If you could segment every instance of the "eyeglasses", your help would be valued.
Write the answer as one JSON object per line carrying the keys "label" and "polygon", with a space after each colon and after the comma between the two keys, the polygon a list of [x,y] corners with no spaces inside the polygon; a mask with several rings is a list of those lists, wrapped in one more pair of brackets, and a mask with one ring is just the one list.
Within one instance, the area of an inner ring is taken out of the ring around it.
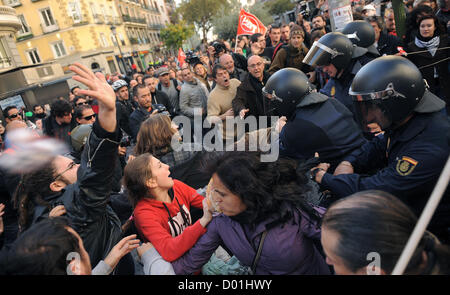
{"label": "eyeglasses", "polygon": [[250,68],[260,67],[263,63],[262,62],[258,62],[258,63],[250,65],[247,66]]}
{"label": "eyeglasses", "polygon": [[76,163],[72,161],[69,165],[67,169],[66,168],[63,172],[59,173],[56,177],[54,177],[53,181],[55,181],[65,173],[73,168],[76,164]]}
{"label": "eyeglasses", "polygon": [[19,113],[14,113],[16,114],[9,115],[8,118],[13,119],[19,116]]}
{"label": "eyeglasses", "polygon": [[96,115],[97,114],[94,114],[81,118],[85,120],[90,120],[94,117],[95,119]]}

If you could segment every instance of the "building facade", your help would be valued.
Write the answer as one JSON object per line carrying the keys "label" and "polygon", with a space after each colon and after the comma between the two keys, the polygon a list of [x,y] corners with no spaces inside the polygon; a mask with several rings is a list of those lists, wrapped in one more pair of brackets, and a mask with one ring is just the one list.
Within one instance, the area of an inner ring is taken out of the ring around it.
{"label": "building facade", "polygon": [[15,10],[7,6],[0,6],[0,73],[8,70],[12,68],[17,67],[22,65],[22,61],[19,53],[16,46],[15,41],[14,35],[20,28],[21,24],[19,19],[16,14]]}
{"label": "building facade", "polygon": [[159,31],[162,27],[162,23],[159,10],[153,0],[130,1],[126,0],[14,0],[3,0],[4,4],[14,8],[21,23],[20,27],[16,35],[16,44],[20,57],[25,65],[36,64],[55,61],[61,64],[65,73],[69,73],[68,66],[76,61],[81,62],[95,71],[100,70],[106,73],[114,73],[118,71],[125,73],[131,70],[134,63],[138,70],[144,70],[154,58],[155,50],[160,44]]}

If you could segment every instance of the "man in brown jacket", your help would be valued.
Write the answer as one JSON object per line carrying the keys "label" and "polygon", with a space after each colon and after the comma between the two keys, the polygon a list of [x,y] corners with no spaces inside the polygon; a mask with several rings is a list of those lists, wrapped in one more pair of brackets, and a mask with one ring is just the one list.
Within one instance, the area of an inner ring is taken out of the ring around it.
{"label": "man in brown jacket", "polygon": [[298,25],[294,25],[290,32],[289,44],[282,47],[277,53],[268,71],[271,75],[277,71],[283,68],[290,67],[296,68],[306,73],[312,71],[311,67],[307,65],[302,62],[308,51],[306,47],[303,43],[305,34],[302,28]]}

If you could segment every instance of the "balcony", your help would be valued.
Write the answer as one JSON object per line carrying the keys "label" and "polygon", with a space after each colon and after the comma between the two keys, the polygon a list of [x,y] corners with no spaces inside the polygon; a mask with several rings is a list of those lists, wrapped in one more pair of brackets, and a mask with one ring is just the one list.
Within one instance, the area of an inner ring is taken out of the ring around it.
{"label": "balcony", "polygon": [[148,26],[150,29],[157,30],[161,30],[163,27],[163,25],[159,23],[157,24],[148,24]]}
{"label": "balcony", "polygon": [[22,4],[20,0],[6,0],[4,1],[3,1],[5,5],[9,6],[10,7],[14,7],[12,8],[17,7],[22,5]]}
{"label": "balcony", "polygon": [[122,15],[122,18],[124,22],[131,22],[131,17],[128,15],[124,15],[126,14]]}
{"label": "balcony", "polygon": [[114,26],[115,25],[120,25],[122,22],[121,18],[119,17],[113,17]]}
{"label": "balcony", "polygon": [[60,29],[58,23],[57,19],[54,24],[50,26],[46,26],[41,23],[40,26],[43,33],[44,34],[46,34],[57,31]]}
{"label": "balcony", "polygon": [[137,38],[132,37],[128,37],[129,40],[131,44],[136,45],[136,44],[140,44],[140,43]]}
{"label": "balcony", "polygon": [[87,15],[79,16],[81,15],[74,15],[76,16],[72,16],[72,18],[68,19],[71,21],[71,25],[74,26],[80,26],[84,25],[89,24],[88,17],[87,19]]}
{"label": "balcony", "polygon": [[16,37],[16,41],[18,42],[33,38],[34,36],[31,32],[27,32],[29,33],[26,33],[19,35]]}

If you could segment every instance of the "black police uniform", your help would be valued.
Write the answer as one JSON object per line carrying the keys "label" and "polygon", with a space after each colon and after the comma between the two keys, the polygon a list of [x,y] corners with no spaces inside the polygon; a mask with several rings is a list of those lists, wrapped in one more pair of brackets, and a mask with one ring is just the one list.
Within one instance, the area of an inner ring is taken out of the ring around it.
{"label": "black police uniform", "polygon": [[[377,137],[363,146],[346,159],[354,166],[355,174],[343,174],[335,176],[328,173],[324,174],[321,184],[325,189],[329,189],[338,197],[344,197],[363,190],[380,190],[388,192],[399,198],[412,208],[418,216],[421,213],[437,181],[450,153],[450,120],[440,112],[432,113],[417,113],[403,126],[391,133]],[[447,189],[430,224],[430,230],[443,240],[449,242],[450,212],[450,189]],[[366,177],[355,173],[363,173],[375,168],[382,168],[376,174]]]}
{"label": "black police uniform", "polygon": [[311,93],[303,99],[280,133],[280,154],[282,155],[304,160],[313,157],[315,152],[319,153],[320,160],[331,164],[330,171],[334,169],[344,158],[366,143],[361,131],[357,124],[352,118],[352,114],[343,104],[336,100],[319,93]]}

